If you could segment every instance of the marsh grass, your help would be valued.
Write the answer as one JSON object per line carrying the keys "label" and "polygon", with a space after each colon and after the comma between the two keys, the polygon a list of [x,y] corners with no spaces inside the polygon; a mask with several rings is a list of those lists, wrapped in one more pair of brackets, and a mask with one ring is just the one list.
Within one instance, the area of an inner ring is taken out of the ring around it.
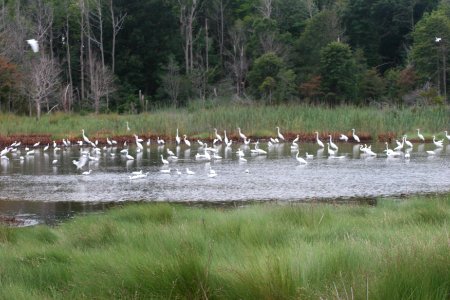
{"label": "marsh grass", "polygon": [[[16,116],[11,114],[0,114],[0,135],[13,137],[24,134],[51,134],[52,139],[70,138],[77,139],[81,136],[81,129],[85,129],[87,135],[93,138],[103,139],[114,136],[130,136],[134,133],[151,137],[159,136],[174,139],[176,128],[180,128],[180,134],[186,134],[191,138],[197,139],[213,138],[213,128],[217,128],[221,134],[226,130],[231,138],[238,139],[236,128],[240,127],[245,134],[254,138],[275,136],[276,132],[275,126],[280,126],[283,132],[291,135],[300,133],[313,135],[316,130],[324,135],[330,133],[351,133],[351,129],[355,128],[360,135],[371,137],[375,139],[381,134],[392,133],[395,137],[404,134],[408,134],[410,138],[416,137],[416,129],[420,128],[425,137],[429,140],[435,134],[439,137],[443,136],[443,130],[449,130],[450,118],[450,109],[445,106],[438,107],[386,108],[343,106],[332,107],[297,105],[274,106],[254,105],[249,106],[229,105],[217,105],[206,109],[198,106],[178,109],[168,108],[163,108],[147,113],[136,115],[119,115],[115,114],[101,115],[81,115],[57,113],[43,116],[39,122],[33,118]],[[127,132],[125,124],[127,120],[132,132]]]}
{"label": "marsh grass", "polygon": [[92,299],[314,299],[320,298],[337,299],[377,299],[445,299],[449,297],[450,283],[449,229],[450,211],[450,194],[397,200],[389,199],[379,200],[377,206],[340,205],[309,203],[284,205],[268,204],[254,204],[240,209],[196,208],[167,204],[132,204],[113,209],[104,214],[95,214],[76,218],[57,227],[38,226],[31,228],[0,228],[0,298],[9,299],[87,298]]}

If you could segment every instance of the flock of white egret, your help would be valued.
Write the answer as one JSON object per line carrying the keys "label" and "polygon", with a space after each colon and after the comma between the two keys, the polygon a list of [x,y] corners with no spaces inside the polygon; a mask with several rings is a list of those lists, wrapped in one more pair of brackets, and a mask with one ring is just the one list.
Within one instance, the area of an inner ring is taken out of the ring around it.
{"label": "flock of white egret", "polygon": [[[223,159],[219,154],[220,147],[225,146],[225,151],[235,153],[237,160],[241,163],[247,162],[248,155],[253,156],[266,156],[271,149],[281,144],[290,144],[291,153],[295,154],[296,161],[300,164],[308,164],[308,161],[314,159],[314,155],[306,152],[300,156],[299,134],[291,141],[286,140],[279,127],[275,127],[276,131],[275,136],[267,141],[267,150],[261,149],[259,140],[251,142],[238,126],[237,131],[239,138],[238,142],[228,138],[226,131],[222,137],[216,128],[212,129],[214,140],[210,145],[197,139],[197,152],[194,157],[195,161],[207,162]],[[84,170],[90,161],[99,161],[103,154],[113,157],[117,154],[125,160],[130,161],[136,159],[129,152],[127,143],[120,145],[114,140],[107,137],[105,145],[101,148],[97,140],[91,141],[86,134],[84,129],[81,129],[81,139],[77,141],[75,146],[79,147],[79,158],[71,160],[73,164],[82,175],[91,175],[92,169]],[[381,153],[377,153],[372,150],[370,145],[362,144],[354,128],[350,137],[341,133],[339,139],[341,143],[354,142],[353,149],[361,151],[361,157],[374,157],[378,156],[389,157],[402,157],[409,160],[414,146],[412,142],[408,140],[407,135],[403,135],[400,140],[396,140],[396,145],[393,149],[389,148],[389,143],[385,143],[386,149]],[[20,141],[5,147],[0,153],[0,162],[7,161],[13,158],[23,161],[27,157],[35,155],[35,149],[39,149],[45,152],[50,151],[57,153],[73,145],[69,139],[63,139],[59,145],[55,140],[52,144],[42,145],[38,142],[31,147],[23,146]],[[195,175],[195,172],[187,168],[182,172],[175,168],[171,168],[178,160],[177,156],[166,144],[164,140],[157,137],[156,142],[158,147],[160,162],[162,166],[161,173],[182,175],[180,174]],[[316,141],[319,151],[327,151],[329,159],[344,159],[346,155],[340,155],[338,146],[333,142],[332,135],[328,135],[328,139],[324,143],[319,136],[319,132],[315,130]],[[179,148],[182,144],[189,150],[193,145],[185,133],[181,137],[177,127],[174,145]],[[134,134],[134,141],[137,153],[142,152],[145,144],[148,150],[153,141],[149,139],[145,141]],[[444,139],[437,140],[434,135],[432,141],[435,146],[435,150],[426,150],[427,155],[437,155],[444,148]],[[144,178],[149,174],[140,170],[129,174],[129,180]],[[216,177],[217,173],[213,170],[209,163],[207,177]],[[417,139],[425,143],[425,139],[417,128]],[[236,151],[232,152],[232,144],[240,143],[243,147],[239,146]],[[447,140],[450,141],[450,136],[446,130],[444,133]],[[51,163],[56,166],[59,160],[55,159]],[[127,131],[131,131],[127,121]],[[117,147],[122,148],[117,153]],[[23,155],[22,148],[25,152]]]}

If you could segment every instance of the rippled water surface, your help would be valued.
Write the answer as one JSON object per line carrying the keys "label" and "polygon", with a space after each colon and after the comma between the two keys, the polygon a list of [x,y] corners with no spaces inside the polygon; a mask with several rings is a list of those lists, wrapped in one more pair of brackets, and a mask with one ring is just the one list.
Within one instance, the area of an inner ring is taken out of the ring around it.
{"label": "rippled water surface", "polygon": [[[446,146],[434,156],[427,155],[426,150],[435,150],[434,144],[415,145],[411,153],[411,158],[388,158],[383,154],[384,144],[374,144],[371,149],[378,153],[378,157],[364,157],[356,144],[339,143],[339,158],[331,158],[325,150],[320,150],[316,144],[300,144],[300,156],[305,157],[305,151],[315,156],[305,165],[297,163],[289,143],[269,147],[265,144],[260,144],[260,148],[268,151],[267,155],[255,155],[250,152],[255,146],[233,145],[230,149],[220,145],[216,148],[221,159],[214,159],[209,162],[196,160],[196,153],[204,153],[196,145],[192,147],[168,145],[164,147],[150,146],[138,154],[133,146],[128,151],[136,159],[128,160],[120,153],[121,147],[102,149],[97,161],[90,161],[80,170],[71,161],[80,159],[80,147],[74,146],[58,151],[38,149],[33,155],[26,155],[24,150],[14,153],[9,160],[1,159],[0,164],[0,209],[26,213],[38,200],[40,208],[45,203],[62,203],[71,204],[76,203],[130,201],[212,201],[216,202],[262,200],[297,201],[321,198],[375,197],[380,196],[450,191],[450,146]],[[168,166],[162,164],[160,154],[167,158],[167,147],[178,156],[178,161],[171,161]],[[141,170],[149,175],[140,179],[129,179],[131,172]],[[239,161],[236,152],[239,148],[244,151],[247,162]],[[217,176],[212,178],[208,176],[210,169],[215,170]],[[196,175],[186,175],[186,167],[193,171]],[[89,169],[93,170],[90,175],[81,175]],[[160,172],[170,169],[169,173]],[[57,158],[57,164],[51,164]]]}

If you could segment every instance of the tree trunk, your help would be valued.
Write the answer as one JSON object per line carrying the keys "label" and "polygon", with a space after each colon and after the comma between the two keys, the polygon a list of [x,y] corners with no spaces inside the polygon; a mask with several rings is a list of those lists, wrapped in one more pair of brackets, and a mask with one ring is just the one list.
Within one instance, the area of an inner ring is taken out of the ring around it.
{"label": "tree trunk", "polygon": [[82,102],[84,101],[85,97],[85,88],[84,84],[85,82],[84,73],[85,69],[84,62],[84,14],[85,16],[84,7],[84,0],[80,0],[80,8],[81,12],[80,17],[81,17],[80,24],[81,28],[80,33],[80,90],[81,100],[80,104],[80,108],[82,108]]}

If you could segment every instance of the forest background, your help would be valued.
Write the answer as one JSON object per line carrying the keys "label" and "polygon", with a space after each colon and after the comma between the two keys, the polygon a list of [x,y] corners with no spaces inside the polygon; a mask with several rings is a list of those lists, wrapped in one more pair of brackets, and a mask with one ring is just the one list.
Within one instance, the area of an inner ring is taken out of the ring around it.
{"label": "forest background", "polygon": [[[0,110],[4,112],[40,117],[43,113],[55,111],[108,113],[141,113],[160,107],[185,107],[194,102],[205,107],[221,104],[267,104],[290,103],[335,105],[340,104],[369,105],[441,105],[447,103],[447,75],[450,39],[450,1],[425,0],[56,0],[0,0]],[[34,38],[39,42],[39,52],[33,52],[26,41]]]}

